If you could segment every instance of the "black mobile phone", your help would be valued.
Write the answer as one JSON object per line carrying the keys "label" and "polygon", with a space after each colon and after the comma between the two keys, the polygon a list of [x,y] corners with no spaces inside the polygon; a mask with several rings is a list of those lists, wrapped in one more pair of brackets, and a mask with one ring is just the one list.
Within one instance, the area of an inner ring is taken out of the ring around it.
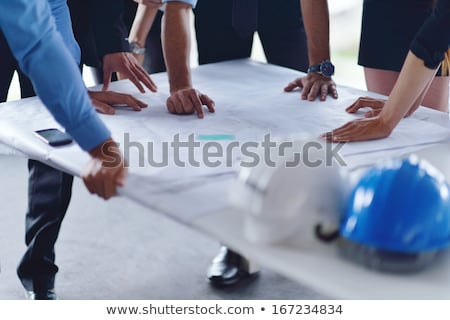
{"label": "black mobile phone", "polygon": [[67,134],[55,128],[52,128],[48,129],[39,130],[35,131],[35,133],[39,138],[48,144],[52,146],[59,146],[66,145],[72,143],[72,138]]}

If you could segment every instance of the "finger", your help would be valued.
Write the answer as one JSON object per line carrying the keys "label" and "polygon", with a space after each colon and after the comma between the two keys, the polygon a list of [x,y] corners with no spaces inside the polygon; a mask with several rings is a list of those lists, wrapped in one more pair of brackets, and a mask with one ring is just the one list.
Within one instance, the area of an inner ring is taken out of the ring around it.
{"label": "finger", "polygon": [[320,89],[320,93],[319,100],[321,101],[325,101],[328,94],[328,85],[326,84],[322,84],[324,85],[321,85]]}
{"label": "finger", "polygon": [[101,197],[103,198],[104,193],[102,167],[101,161],[97,160],[92,160],[92,164],[89,169],[89,182],[92,193],[96,194]]}
{"label": "finger", "polygon": [[335,134],[339,139],[339,141],[347,141],[345,142],[356,141],[366,140],[369,138],[366,133],[367,131],[364,122],[360,122],[354,121],[353,126],[349,126],[348,128],[344,130],[340,130],[339,132],[335,132]]}
{"label": "finger", "polygon": [[341,135],[337,135],[333,137],[333,142],[353,142],[357,141],[366,140],[357,132],[346,132],[348,133],[344,133]]}
{"label": "finger", "polygon": [[345,132],[340,133],[335,130],[332,131],[327,133],[327,141],[333,142],[334,143],[343,142],[347,142],[347,136]]}
{"label": "finger", "polygon": [[333,143],[345,142],[347,142],[342,140],[341,136],[338,135],[332,132],[327,136],[326,140]]}
{"label": "finger", "polygon": [[337,128],[333,130],[332,129],[333,134],[340,134],[348,130],[355,125],[355,121],[351,121],[349,122],[348,122],[342,126]]}
{"label": "finger", "polygon": [[318,95],[320,90],[321,86],[319,82],[315,82],[312,86],[309,92],[308,96],[308,100],[310,101],[314,101]]}
{"label": "finger", "polygon": [[200,99],[198,92],[195,90],[190,90],[189,95],[191,101],[194,109],[196,110],[198,118],[200,118],[200,119],[204,117],[204,114],[201,100]]}
{"label": "finger", "polygon": [[386,100],[380,100],[374,99],[373,101],[372,108],[378,109],[382,109],[384,107],[385,101]]}
{"label": "finger", "polygon": [[83,177],[83,181],[90,194],[95,194],[95,189],[93,185],[91,179],[90,181],[90,177]]}
{"label": "finger", "polygon": [[173,102],[173,100],[170,96],[166,101],[166,105],[169,112],[173,114],[175,114],[176,113],[175,106]]}
{"label": "finger", "polygon": [[304,85],[302,89],[301,95],[301,99],[306,100],[313,84],[309,81],[304,84]]}
{"label": "finger", "polygon": [[127,174],[128,171],[127,171],[126,167],[122,166],[122,167],[116,176],[116,181],[115,181],[117,186],[123,187],[125,186],[125,182]]}
{"label": "finger", "polygon": [[329,92],[331,96],[335,99],[339,98],[338,97],[338,94],[336,86],[334,82],[331,84],[330,84],[329,88]]}
{"label": "finger", "polygon": [[126,104],[126,105],[131,107],[137,111],[139,111],[143,108],[146,108],[148,105],[142,101],[129,94],[126,94],[114,92],[106,92],[108,95],[108,103],[113,104]]}
{"label": "finger", "polygon": [[201,94],[200,97],[201,102],[205,105],[206,105],[209,111],[209,112],[214,113],[215,111],[215,102],[205,94]]}
{"label": "finger", "polygon": [[330,141],[331,142],[333,137],[333,133],[331,132],[327,132],[323,133],[320,137],[326,140],[326,141]]}
{"label": "finger", "polygon": [[382,111],[382,109],[373,109],[375,110],[371,110],[365,113],[364,112],[364,117],[367,118],[375,117],[379,115]]}
{"label": "finger", "polygon": [[184,114],[183,102],[180,100],[178,96],[175,96],[173,100],[174,105],[175,109],[175,112],[178,114]]}
{"label": "finger", "polygon": [[135,65],[135,73],[138,77],[141,82],[144,83],[145,86],[153,92],[157,92],[157,87],[149,75],[140,65],[136,64]]}
{"label": "finger", "polygon": [[99,112],[105,114],[111,115],[115,114],[115,109],[111,106],[98,100],[93,100],[93,104],[97,112]]}
{"label": "finger", "polygon": [[105,196],[104,177],[104,169],[101,161],[96,161],[95,166],[96,167],[95,172],[93,176],[93,182],[95,190],[95,193],[100,197],[105,199],[104,194]]}
{"label": "finger", "polygon": [[365,97],[360,97],[356,102],[346,109],[346,110],[350,110],[347,112],[353,113],[364,107],[369,107],[373,109],[379,109],[383,108],[384,104],[384,102],[385,101],[376,99]]}
{"label": "finger", "polygon": [[115,175],[114,176],[112,170],[108,170],[108,171],[104,177],[103,190],[103,196],[105,200],[107,200],[117,194],[116,190]]}
{"label": "finger", "polygon": [[339,143],[350,142],[352,141],[346,137],[343,136],[333,135],[332,139],[331,137],[331,142],[335,143]]}
{"label": "finger", "polygon": [[141,84],[138,78],[134,72],[129,68],[127,67],[124,73],[127,77],[137,88],[141,93],[145,93],[144,87]]}
{"label": "finger", "polygon": [[107,91],[109,87],[111,81],[112,73],[113,72],[105,70],[104,72],[103,83],[103,87],[102,89],[103,91]]}
{"label": "finger", "polygon": [[298,88],[296,87],[302,88],[302,84],[301,81],[295,80],[291,82],[284,88],[285,93],[286,92],[290,92],[296,88]]}
{"label": "finger", "polygon": [[346,112],[350,113],[354,113],[358,111],[359,109],[363,107],[363,102],[362,102],[364,98],[360,97],[352,104],[348,107],[346,108]]}
{"label": "finger", "polygon": [[341,127],[337,128],[332,131],[334,135],[340,136],[349,131],[353,129],[354,125],[352,122],[349,122]]}
{"label": "finger", "polygon": [[[96,186],[95,187],[96,191],[95,193],[100,197],[106,200],[107,200],[107,197],[105,195],[105,182],[103,181],[104,177],[102,176],[96,178]],[[101,181],[97,181],[97,180],[101,179],[99,180]]]}
{"label": "finger", "polygon": [[127,96],[126,99],[126,104],[132,108],[134,110],[138,112],[142,110],[138,103],[135,103],[137,102],[133,100],[131,96]]}
{"label": "finger", "polygon": [[131,95],[128,96],[141,108],[147,108],[148,106],[148,104],[142,101]]}
{"label": "finger", "polygon": [[82,175],[82,179],[86,187],[91,194],[94,194],[95,190],[93,186],[91,174],[92,161],[90,161],[85,171]]}
{"label": "finger", "polygon": [[190,96],[190,90],[186,91],[182,91],[184,92],[178,94],[177,96],[182,108],[182,113],[185,114],[191,114],[195,112],[196,110]]}

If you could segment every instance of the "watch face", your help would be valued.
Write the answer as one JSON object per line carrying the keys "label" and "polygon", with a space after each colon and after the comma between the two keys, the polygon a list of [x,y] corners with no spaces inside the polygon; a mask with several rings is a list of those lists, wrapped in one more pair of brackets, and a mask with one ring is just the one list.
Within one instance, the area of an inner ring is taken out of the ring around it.
{"label": "watch face", "polygon": [[332,77],[330,76],[334,75],[334,65],[329,61],[324,61],[321,65],[321,72],[323,75],[327,77]]}

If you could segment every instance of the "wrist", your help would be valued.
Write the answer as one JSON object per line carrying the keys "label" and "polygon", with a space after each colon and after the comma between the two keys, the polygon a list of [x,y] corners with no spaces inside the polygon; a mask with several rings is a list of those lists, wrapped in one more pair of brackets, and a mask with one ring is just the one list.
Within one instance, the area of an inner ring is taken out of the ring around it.
{"label": "wrist", "polygon": [[[170,89],[170,93],[172,94],[177,92],[181,90],[185,90],[193,88],[191,79],[188,77],[175,77],[175,79],[171,79],[172,81],[169,80]],[[169,79],[171,74],[169,71]]]}
{"label": "wrist", "polygon": [[146,50],[145,45],[145,41],[139,41],[138,39],[134,39],[132,40],[128,38],[127,37],[128,44],[129,42],[130,51],[131,53],[136,54],[141,54],[141,55],[145,54]]}
{"label": "wrist", "polygon": [[112,139],[113,138],[108,138],[107,140],[95,147],[88,152],[92,158],[103,159],[107,157],[107,155],[111,154],[111,150],[118,150],[118,146],[117,145]]}
{"label": "wrist", "polygon": [[387,130],[389,130],[389,133],[391,133],[394,129],[400,120],[401,118],[398,120],[393,116],[389,114],[383,109],[378,116],[378,119]]}
{"label": "wrist", "polygon": [[116,142],[115,142],[110,138],[104,142],[93,149],[89,151],[89,153],[93,159],[99,160],[101,162],[103,167],[115,168],[121,166],[126,166],[123,158],[119,148]]}
{"label": "wrist", "polygon": [[172,88],[170,89],[170,93],[173,94],[183,90],[187,90],[192,89],[192,86],[180,86],[178,87]]}
{"label": "wrist", "polygon": [[307,73],[309,74],[314,73],[322,75],[328,78],[331,78],[334,74],[335,70],[335,66],[332,64],[330,60],[324,60],[320,62],[321,63],[311,65],[308,69]]}

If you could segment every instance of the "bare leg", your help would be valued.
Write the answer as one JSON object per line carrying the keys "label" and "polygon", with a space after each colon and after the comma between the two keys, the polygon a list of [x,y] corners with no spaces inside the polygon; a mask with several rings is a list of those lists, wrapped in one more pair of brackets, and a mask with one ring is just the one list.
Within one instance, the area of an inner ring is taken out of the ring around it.
{"label": "bare leg", "polygon": [[[422,103],[422,105],[445,112],[448,112],[449,96],[449,89],[450,77],[435,77]],[[369,68],[364,68],[367,88],[370,91],[386,95],[389,95],[397,80],[399,72]]]}

